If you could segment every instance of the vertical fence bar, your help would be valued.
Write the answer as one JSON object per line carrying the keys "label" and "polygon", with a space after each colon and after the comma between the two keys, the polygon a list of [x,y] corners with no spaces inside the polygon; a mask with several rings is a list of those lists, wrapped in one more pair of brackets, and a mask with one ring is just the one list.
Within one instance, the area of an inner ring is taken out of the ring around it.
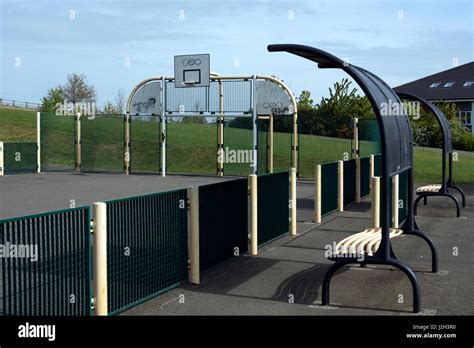
{"label": "vertical fence bar", "polygon": [[37,173],[40,173],[41,171],[41,113],[39,112],[37,112],[36,123],[36,129],[37,153]]}
{"label": "vertical fence bar", "polygon": [[166,177],[166,150],[167,144],[166,146],[167,141],[166,136],[166,82],[165,77],[161,77],[161,98],[162,102],[161,109],[161,122],[162,130],[161,128],[162,135],[161,133],[162,149],[161,154],[162,154],[161,158],[162,164],[162,177]]}
{"label": "vertical fence bar", "polygon": [[257,112],[256,108],[257,100],[257,94],[256,89],[257,79],[256,75],[253,75],[252,78],[253,87],[252,90],[252,118],[253,140],[253,155],[254,167],[253,174],[258,174],[258,140],[257,117]]}
{"label": "vertical fence bar", "polygon": [[81,159],[82,150],[81,143],[82,145],[81,125],[81,113],[78,113],[76,119],[76,166],[75,170],[78,172],[82,171],[81,170],[81,166],[82,158]]}
{"label": "vertical fence bar", "polygon": [[94,277],[93,282],[95,306],[95,315],[108,315],[107,280],[107,208],[106,203],[101,202],[97,202],[93,204],[94,230],[93,257],[94,263],[93,261]]}
{"label": "vertical fence bar", "polygon": [[124,121],[125,122],[124,133],[125,142],[124,147],[124,160],[125,174],[128,175],[130,171],[130,159],[131,161],[130,155],[131,157],[130,148],[130,122],[131,118],[130,116],[130,112],[127,111]]}
{"label": "vertical fence bar", "polygon": [[375,175],[375,157],[372,153],[370,156],[370,178],[374,177]]}
{"label": "vertical fence bar", "polygon": [[318,164],[315,167],[315,172],[314,176],[315,178],[314,185],[315,185],[314,189],[315,193],[314,212],[314,221],[317,223],[321,223],[321,203],[322,205],[321,198],[321,166],[322,165]]}
{"label": "vertical fence bar", "polygon": [[343,161],[339,160],[338,163],[338,210],[341,212],[345,211],[344,210],[344,170]]}
{"label": "vertical fence bar", "polygon": [[354,119],[353,126],[353,152],[354,158],[358,158],[359,156],[359,144],[358,125],[358,118],[355,117]]}
{"label": "vertical fence bar", "polygon": [[268,169],[269,173],[273,173],[274,161],[273,155],[274,153],[274,147],[273,120],[273,115],[269,115],[269,124],[268,145],[268,150],[269,148],[268,157]]}
{"label": "vertical fence bar", "polygon": [[[224,117],[219,117],[217,122],[218,126],[218,151],[217,156],[221,155],[221,161],[218,161],[218,175],[223,177],[224,173],[224,162],[222,159],[224,148]],[[218,80],[219,90],[219,111],[221,115],[224,113],[223,87],[223,83],[221,79]]]}
{"label": "vertical fence bar", "polygon": [[399,211],[398,207],[399,195],[399,176],[398,174],[392,177],[392,227],[394,228],[398,228],[399,222]]}
{"label": "vertical fence bar", "polygon": [[0,142],[0,176],[4,176],[4,143],[2,142]]}
{"label": "vertical fence bar", "polygon": [[[298,140],[298,116],[295,110],[295,113],[293,113],[293,141],[292,162],[292,167],[295,168],[299,169],[298,156],[299,147]],[[296,103],[294,106],[296,110]]]}
{"label": "vertical fence bar", "polygon": [[190,202],[189,219],[188,250],[189,256],[189,282],[193,284],[200,284],[200,261],[199,228],[199,187],[192,187],[188,189],[189,200]]}
{"label": "vertical fence bar", "polygon": [[373,227],[377,228],[380,227],[380,177],[376,177],[372,176],[371,179],[371,203],[372,221]]}
{"label": "vertical fence bar", "polygon": [[251,255],[257,255],[258,251],[258,203],[257,199],[258,195],[257,189],[257,175],[251,173],[248,177],[249,201],[248,205],[249,213],[249,236],[250,242],[249,249]]}
{"label": "vertical fence bar", "polygon": [[290,173],[290,209],[290,235],[295,236],[297,235],[297,184],[296,186],[297,180],[297,173],[296,168],[291,168]]}

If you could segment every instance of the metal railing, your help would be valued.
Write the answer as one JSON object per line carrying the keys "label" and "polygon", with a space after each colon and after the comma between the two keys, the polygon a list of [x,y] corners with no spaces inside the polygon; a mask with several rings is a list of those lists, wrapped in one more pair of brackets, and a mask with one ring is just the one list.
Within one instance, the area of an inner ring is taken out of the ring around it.
{"label": "metal railing", "polygon": [[5,106],[15,107],[22,108],[37,110],[41,107],[41,104],[39,103],[30,102],[26,101],[22,101],[12,100],[0,98],[0,105]]}

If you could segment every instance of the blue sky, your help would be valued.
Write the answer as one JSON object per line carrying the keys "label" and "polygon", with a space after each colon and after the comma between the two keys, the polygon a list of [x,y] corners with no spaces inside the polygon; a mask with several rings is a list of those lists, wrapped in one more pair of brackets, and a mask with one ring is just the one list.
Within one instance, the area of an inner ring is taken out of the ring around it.
{"label": "blue sky", "polygon": [[108,100],[113,100],[118,90],[123,89],[127,95],[136,83],[151,76],[173,76],[173,56],[177,54],[211,53],[211,69],[223,75],[241,75],[262,74],[275,75],[287,82],[297,96],[304,89],[311,90],[314,100],[319,100],[334,82],[344,77],[341,71],[317,70],[311,62],[283,53],[267,53],[266,46],[270,43],[298,43],[318,47],[373,72],[394,86],[452,67],[454,63],[464,64],[474,59],[474,8],[472,0],[430,1],[419,0],[401,1],[389,0],[283,1],[273,0],[257,1],[189,0],[185,1],[111,0],[35,0],[19,1],[0,0],[0,51],[0,97],[25,101],[39,101],[48,88],[64,83],[68,72],[84,73],[96,88],[99,106]]}

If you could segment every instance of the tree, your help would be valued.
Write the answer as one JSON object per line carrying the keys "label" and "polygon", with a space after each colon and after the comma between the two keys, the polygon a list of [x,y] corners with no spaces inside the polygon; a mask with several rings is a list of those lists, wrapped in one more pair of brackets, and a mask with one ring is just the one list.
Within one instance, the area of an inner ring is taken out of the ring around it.
{"label": "tree", "polygon": [[313,99],[311,99],[311,92],[306,90],[303,90],[301,93],[297,103],[298,109],[311,109],[313,106]]}
{"label": "tree", "polygon": [[95,101],[96,93],[93,85],[88,85],[86,76],[83,74],[72,73],[74,74],[68,74],[67,79],[66,85],[62,86],[64,97],[68,102],[75,104],[81,102],[91,102]]}
{"label": "tree", "polygon": [[121,111],[117,108],[118,107],[110,102],[106,102],[103,110],[102,113],[108,115],[112,115],[121,114]]}
{"label": "tree", "polygon": [[125,113],[125,95],[123,90],[121,89],[119,89],[116,96],[115,105],[116,109],[120,114]]}
{"label": "tree", "polygon": [[57,104],[62,104],[64,100],[64,94],[62,88],[59,86],[56,87],[48,89],[46,96],[42,97],[40,111],[45,112],[54,112]]}

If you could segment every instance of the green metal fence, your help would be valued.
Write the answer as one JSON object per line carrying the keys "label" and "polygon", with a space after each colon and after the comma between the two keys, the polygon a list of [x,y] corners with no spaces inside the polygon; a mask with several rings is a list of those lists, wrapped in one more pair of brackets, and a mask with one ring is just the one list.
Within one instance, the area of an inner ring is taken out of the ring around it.
{"label": "green metal fence", "polygon": [[321,165],[321,215],[325,215],[337,209],[338,205],[338,162],[333,162],[331,163],[326,163]]}
{"label": "green metal fence", "polygon": [[352,148],[353,130],[351,117],[345,117],[340,119],[326,118],[308,120],[304,120],[300,116],[298,127],[298,145],[299,151],[298,172],[300,177],[305,178],[313,178],[314,164],[320,164],[340,160],[344,160],[352,158]]}
{"label": "green metal fence", "polygon": [[246,178],[207,185],[199,186],[199,208],[200,272],[205,271],[248,250],[248,183]]}
{"label": "green metal fence", "polygon": [[381,155],[374,155],[374,176],[381,176],[381,159],[382,159]]}
{"label": "green metal fence", "polygon": [[123,172],[124,168],[124,115],[110,115],[101,114],[93,116],[81,116],[81,170],[87,172]]}
{"label": "green metal fence", "polygon": [[168,117],[166,119],[167,124],[166,129],[166,139],[167,152],[166,156],[167,166],[167,174],[179,173],[200,174],[215,175],[217,171],[217,134],[216,117],[210,118],[202,116],[178,116]]}
{"label": "green metal fence", "polygon": [[[257,146],[258,152],[257,150],[258,160],[258,174],[264,174],[269,172],[269,119],[258,119],[257,122],[258,137],[257,141],[258,147]],[[251,172],[248,173],[251,174]]]}
{"label": "green metal fence", "polygon": [[132,115],[130,118],[130,172],[135,173],[160,173],[161,163],[161,126],[160,117],[149,115]]}
{"label": "green metal fence", "polygon": [[76,116],[59,116],[53,113],[41,113],[40,117],[41,155],[41,171],[70,170],[74,170],[76,163],[76,149],[75,145],[76,141]]}
{"label": "green metal fence", "polygon": [[360,185],[361,197],[364,197],[370,194],[370,184],[371,180],[370,175],[370,157],[364,157],[360,158]]}
{"label": "green metal fence", "polygon": [[381,142],[378,121],[375,119],[362,119],[358,121],[359,154],[360,157],[366,157],[372,154],[376,154],[381,153]]}
{"label": "green metal fence", "polygon": [[274,171],[282,171],[292,167],[292,160],[293,138],[293,115],[275,115],[273,118],[273,165]]}
{"label": "green metal fence", "polygon": [[107,269],[108,291],[108,309],[110,315],[118,313],[178,285],[187,278],[187,211],[186,207],[187,197],[187,190],[172,191],[105,202],[107,206]]}
{"label": "green metal fence", "polygon": [[[224,125],[224,150],[228,155],[224,164],[224,175],[237,176],[246,176],[249,174],[253,173],[253,158],[254,154],[253,147],[253,135],[252,118],[240,116],[233,118],[226,118]],[[265,152],[264,134],[260,134],[257,141],[262,141],[262,151]],[[259,143],[257,147],[261,147]]]}
{"label": "green metal fence", "polygon": [[89,207],[84,207],[16,218],[0,220],[0,242],[4,248],[2,257],[0,257],[0,315],[34,315],[38,316],[59,315],[69,315],[78,316],[91,314],[91,253]]}
{"label": "green metal fence", "polygon": [[287,234],[289,230],[289,171],[276,173],[259,175],[257,179],[258,195],[257,199],[258,203],[258,244],[262,245],[284,234]]}
{"label": "green metal fence", "polygon": [[351,159],[353,160],[343,161],[343,188],[344,204],[349,204],[355,202],[356,196],[356,159]]}
{"label": "green metal fence", "polygon": [[32,142],[8,142],[4,144],[4,168],[5,174],[20,173],[32,172],[36,172],[37,168],[37,144]]}

